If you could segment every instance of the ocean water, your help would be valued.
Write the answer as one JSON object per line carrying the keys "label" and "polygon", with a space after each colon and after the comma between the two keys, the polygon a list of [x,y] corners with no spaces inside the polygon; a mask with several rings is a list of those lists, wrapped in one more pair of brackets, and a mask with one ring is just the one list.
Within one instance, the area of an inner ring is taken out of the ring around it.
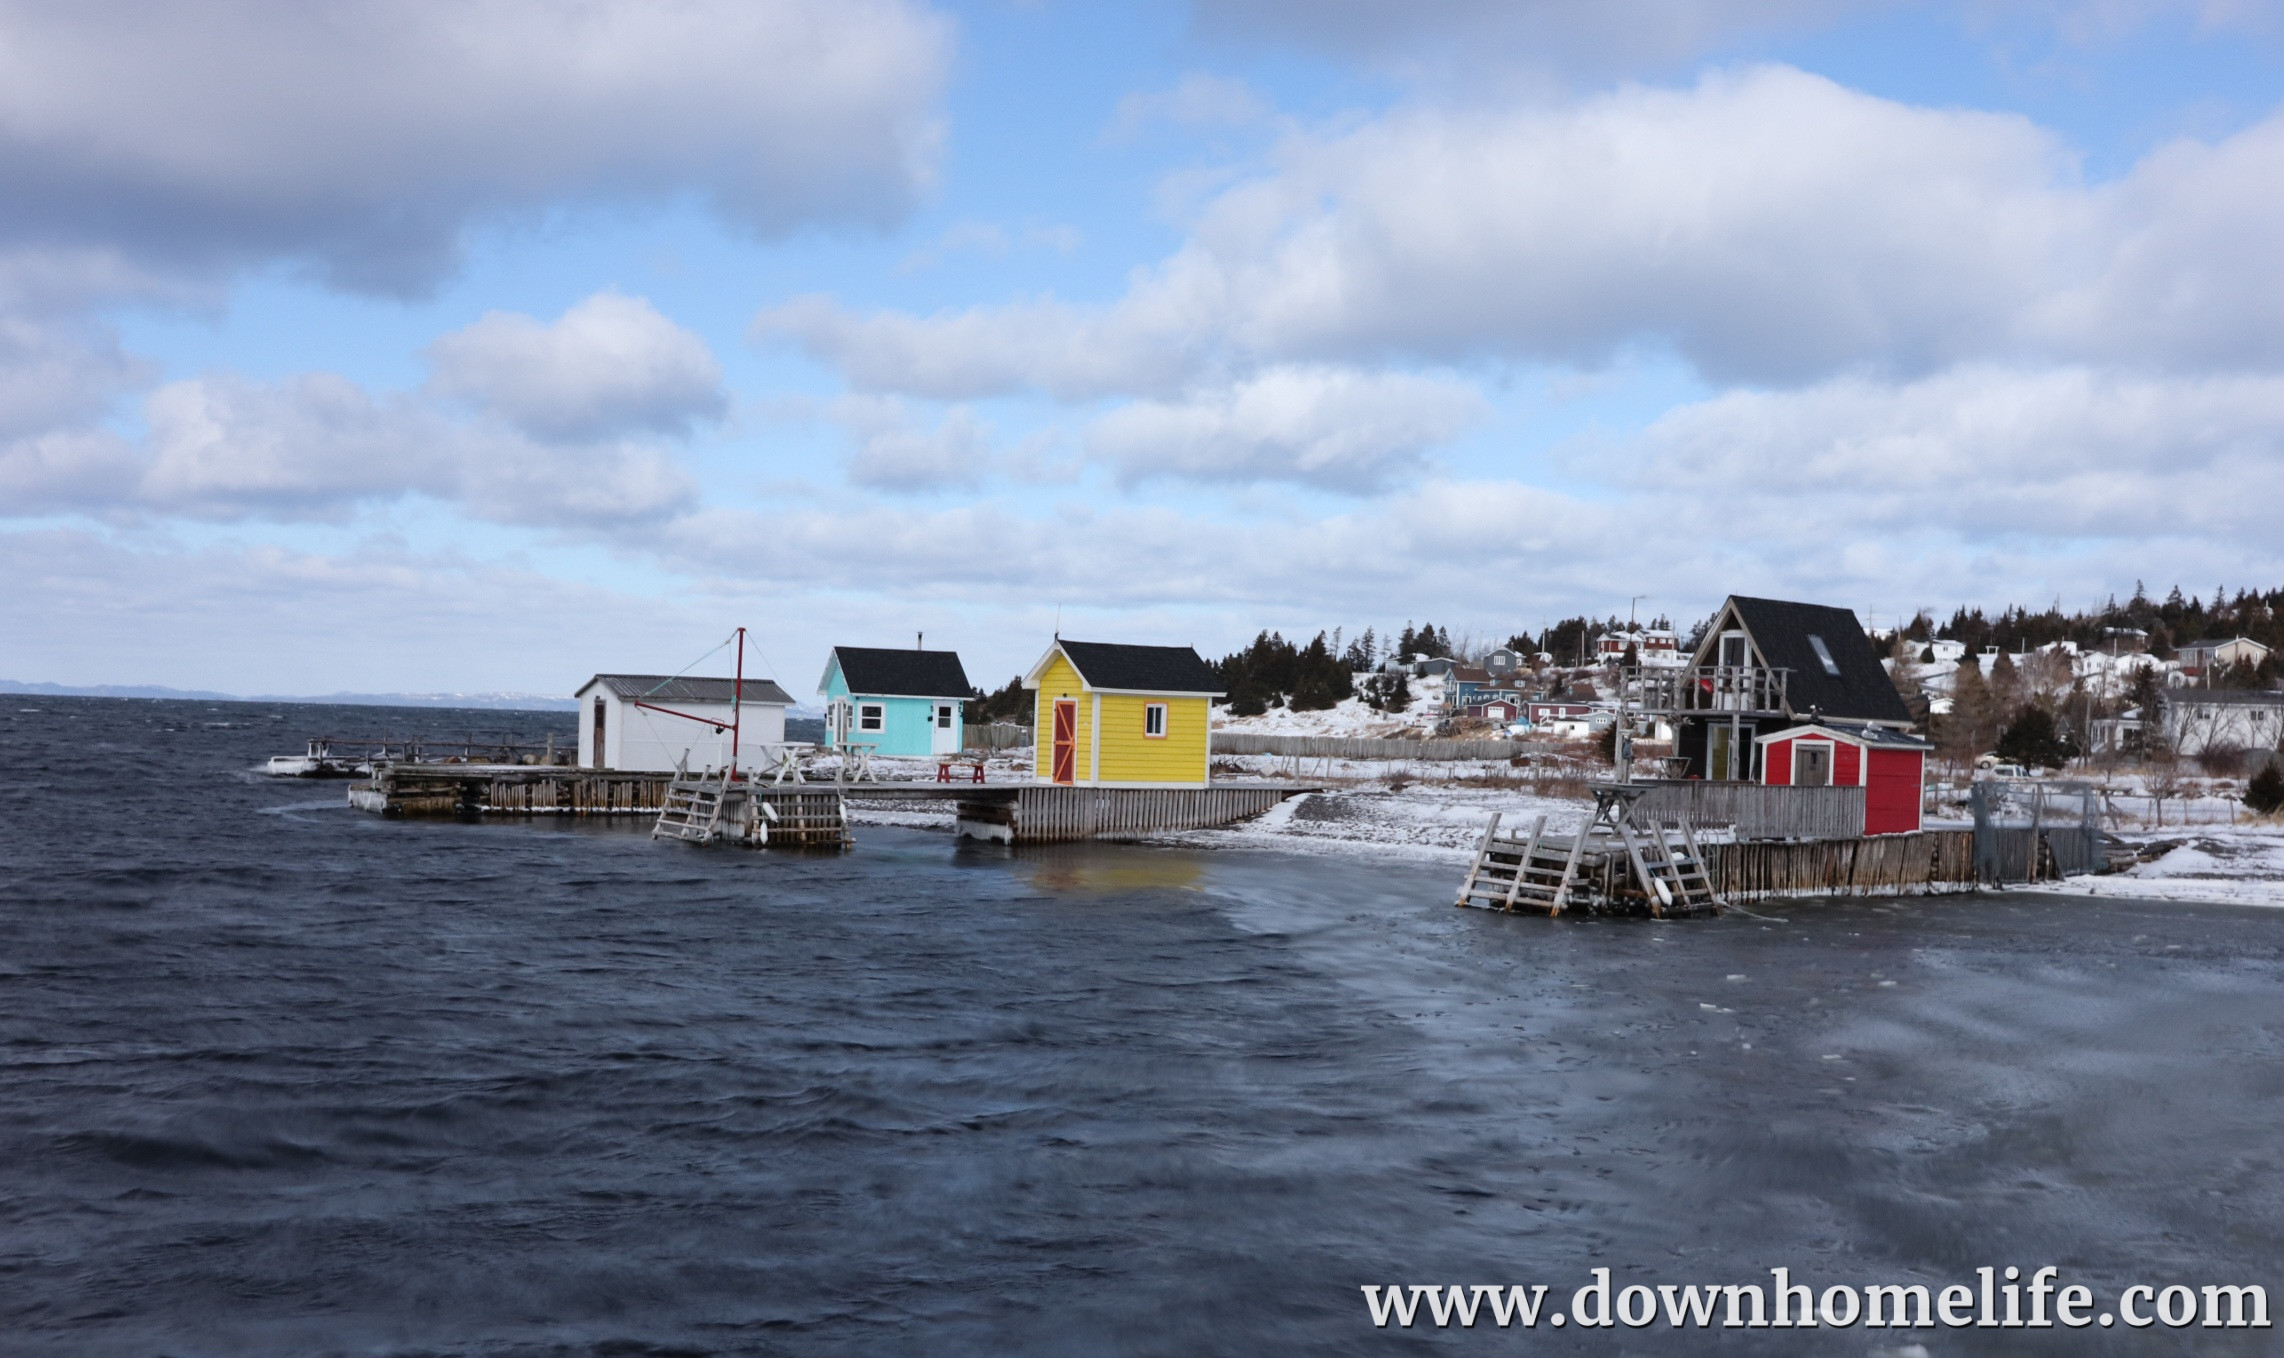
{"label": "ocean water", "polygon": [[650,843],[640,827],[554,822],[388,822],[344,810],[341,784],[269,781],[251,766],[327,729],[568,730],[567,714],[440,714],[235,704],[8,698],[0,709],[0,1353],[32,1355],[542,1354],[1881,1353],[2278,1353],[2274,1330],[1606,1331],[1372,1327],[1359,1285],[1547,1283],[1552,1311],[1599,1266],[1624,1284],[1765,1283],[1774,1266],[1816,1285],[1972,1281],[1975,1267],[2056,1265],[2106,1302],[2127,1284],[2263,1283],[2284,1309],[2284,912],[2028,897],[1768,905],[1702,922],[1535,920],[1452,910],[1450,868],[1209,848],[1093,845],[1011,853],[912,830],[862,829],[853,854],[809,857]]}

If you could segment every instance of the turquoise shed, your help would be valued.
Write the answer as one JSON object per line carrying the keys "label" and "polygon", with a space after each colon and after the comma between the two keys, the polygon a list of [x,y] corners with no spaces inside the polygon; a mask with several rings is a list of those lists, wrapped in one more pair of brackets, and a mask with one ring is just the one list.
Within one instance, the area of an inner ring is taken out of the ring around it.
{"label": "turquoise shed", "polygon": [[836,749],[845,744],[874,744],[881,755],[914,756],[955,753],[962,747],[965,706],[973,693],[956,652],[839,646],[832,651],[817,691],[827,700],[826,744]]}

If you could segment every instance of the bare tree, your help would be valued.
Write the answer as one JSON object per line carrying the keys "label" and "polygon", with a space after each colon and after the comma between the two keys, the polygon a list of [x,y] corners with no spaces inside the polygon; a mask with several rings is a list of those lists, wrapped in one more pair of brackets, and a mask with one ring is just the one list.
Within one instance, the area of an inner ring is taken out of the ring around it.
{"label": "bare tree", "polygon": [[1899,634],[1891,644],[1888,667],[1889,677],[1897,692],[1905,701],[1907,705],[1915,708],[1921,697],[1921,669],[1918,659],[1919,649]]}
{"label": "bare tree", "polygon": [[2146,747],[2143,775],[2144,788],[2154,807],[2156,824],[2163,827],[2163,802],[2183,795],[2185,782],[2183,765],[2170,745],[2158,740]]}

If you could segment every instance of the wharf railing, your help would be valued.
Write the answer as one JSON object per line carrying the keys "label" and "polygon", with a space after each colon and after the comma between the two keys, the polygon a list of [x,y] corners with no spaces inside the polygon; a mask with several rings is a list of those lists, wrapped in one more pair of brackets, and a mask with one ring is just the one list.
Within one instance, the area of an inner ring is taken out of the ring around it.
{"label": "wharf railing", "polygon": [[1735,781],[1687,780],[1659,780],[1646,785],[1651,789],[1640,797],[1635,813],[1638,820],[1685,821],[1699,828],[1728,827],[1743,840],[1822,840],[1855,839],[1863,836],[1865,799],[1864,788],[1771,786]]}
{"label": "wharf railing", "polygon": [[567,734],[560,742],[552,732],[543,742],[520,739],[513,733],[468,732],[460,736],[400,735],[315,736],[306,738],[306,757],[315,760],[362,762],[439,763],[446,762],[517,764],[571,764],[577,756],[578,738]]}
{"label": "wharf railing", "polygon": [[1628,706],[1647,712],[1680,713],[1781,713],[1786,711],[1790,669],[1751,666],[1643,667],[1625,669],[1620,678]]}

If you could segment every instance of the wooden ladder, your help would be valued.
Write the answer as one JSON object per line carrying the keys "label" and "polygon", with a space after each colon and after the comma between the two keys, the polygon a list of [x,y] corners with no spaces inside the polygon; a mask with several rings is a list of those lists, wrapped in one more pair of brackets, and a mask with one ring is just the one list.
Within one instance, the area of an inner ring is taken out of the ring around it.
{"label": "wooden ladder", "polygon": [[1688,820],[1677,821],[1677,834],[1672,836],[1662,820],[1639,825],[1629,813],[1614,817],[1614,826],[1626,850],[1652,915],[1718,913],[1724,905],[1707,872],[1704,859]]}
{"label": "wooden ladder", "polygon": [[1479,846],[1455,904],[1513,911],[1528,909],[1558,915],[1569,901],[1586,838],[1583,833],[1572,836],[1566,851],[1545,834],[1547,816],[1540,814],[1526,838],[1500,837],[1498,831],[1503,814],[1494,813]]}
{"label": "wooden ladder", "polygon": [[701,778],[693,780],[674,779],[667,787],[659,816],[652,833],[652,839],[671,838],[702,844],[710,842],[719,835],[723,785]]}

